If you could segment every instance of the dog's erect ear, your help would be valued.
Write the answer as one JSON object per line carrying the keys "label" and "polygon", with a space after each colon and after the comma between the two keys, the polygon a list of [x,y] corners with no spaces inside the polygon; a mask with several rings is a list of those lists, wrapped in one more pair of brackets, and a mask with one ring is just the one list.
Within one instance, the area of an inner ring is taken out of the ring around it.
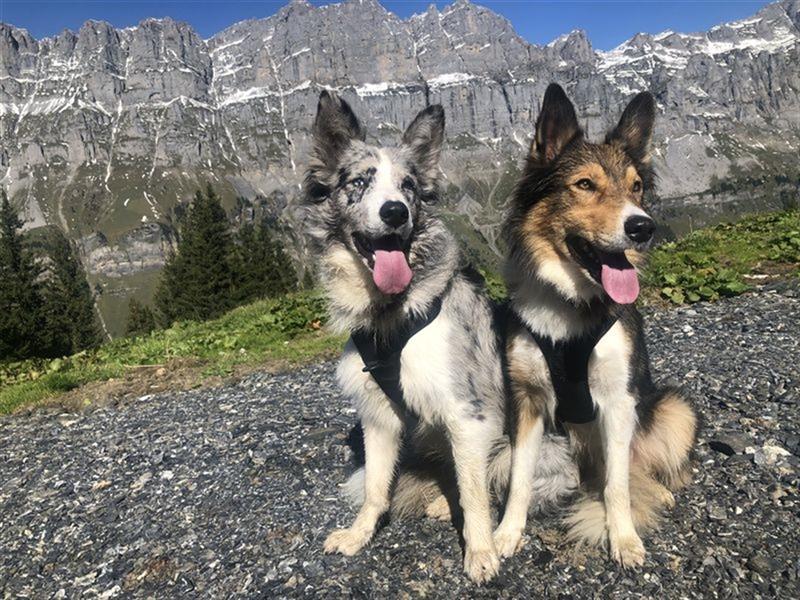
{"label": "dog's erect ear", "polygon": [[654,125],[656,108],[653,96],[648,92],[641,92],[634,97],[625,109],[616,128],[609,133],[606,138],[607,143],[618,141],[622,143],[628,153],[635,159],[642,162],[648,162],[649,156],[650,143]]}
{"label": "dog's erect ear", "polygon": [[437,180],[439,160],[444,138],[445,117],[442,105],[432,105],[421,111],[405,131],[402,141],[411,151],[414,163],[420,175],[430,182]]}
{"label": "dog's erect ear", "polygon": [[349,105],[335,94],[324,90],[320,95],[316,116],[313,127],[313,145],[304,184],[308,199],[315,204],[327,199],[332,190],[332,180],[337,170],[342,154],[353,140],[365,140],[365,132]]}
{"label": "dog's erect ear", "polygon": [[352,140],[365,140],[365,132],[348,103],[332,92],[323,91],[320,95],[313,131],[315,157],[327,165],[335,165],[344,151]]}
{"label": "dog's erect ear", "polygon": [[531,148],[531,155],[542,162],[550,162],[556,159],[567,144],[578,136],[582,136],[582,131],[578,123],[574,107],[562,88],[557,84],[550,84],[545,93],[540,113],[536,121],[535,136]]}

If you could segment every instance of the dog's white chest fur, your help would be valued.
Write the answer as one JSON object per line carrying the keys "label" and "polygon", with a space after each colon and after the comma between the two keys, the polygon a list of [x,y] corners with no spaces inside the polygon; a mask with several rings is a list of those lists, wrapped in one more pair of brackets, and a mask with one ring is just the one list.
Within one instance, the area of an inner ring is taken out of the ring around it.
{"label": "dog's white chest fur", "polygon": [[401,383],[407,407],[430,424],[440,420],[454,409],[454,394],[452,388],[452,372],[448,341],[451,337],[450,332],[451,324],[446,315],[440,315],[433,322],[410,339],[401,356]]}
{"label": "dog's white chest fur", "polygon": [[[452,370],[448,342],[452,325],[446,315],[440,314],[434,321],[411,338],[402,351],[400,379],[406,408],[430,424],[439,423],[458,409],[452,388]],[[370,374],[363,371],[364,363],[352,341],[348,341],[337,371],[337,377],[344,393],[351,398],[360,414],[376,412],[389,401]]]}

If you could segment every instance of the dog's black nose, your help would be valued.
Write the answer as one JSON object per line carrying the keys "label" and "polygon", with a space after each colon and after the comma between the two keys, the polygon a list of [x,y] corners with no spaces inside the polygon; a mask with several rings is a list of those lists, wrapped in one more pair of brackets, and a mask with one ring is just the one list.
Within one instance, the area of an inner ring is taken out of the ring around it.
{"label": "dog's black nose", "polygon": [[625,222],[624,229],[627,236],[636,243],[643,243],[647,242],[652,238],[656,228],[655,222],[650,217],[638,215],[628,218]]}
{"label": "dog's black nose", "polygon": [[403,202],[395,201],[388,201],[383,204],[380,209],[379,214],[384,223],[394,228],[397,228],[403,225],[407,222],[409,214],[408,209]]}

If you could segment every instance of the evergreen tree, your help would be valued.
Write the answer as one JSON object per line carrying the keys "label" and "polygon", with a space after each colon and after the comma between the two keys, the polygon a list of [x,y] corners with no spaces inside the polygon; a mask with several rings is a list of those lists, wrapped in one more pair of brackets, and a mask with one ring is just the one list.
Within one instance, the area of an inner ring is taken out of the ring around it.
{"label": "evergreen tree", "polygon": [[310,267],[306,266],[304,273],[302,286],[304,290],[312,290],[315,286],[314,277]]}
{"label": "evergreen tree", "polygon": [[45,282],[42,287],[46,325],[44,331],[46,338],[44,345],[48,348],[44,353],[58,356],[72,354],[97,345],[100,341],[99,329],[95,314],[93,296],[85,273],[72,244],[60,230],[54,230],[48,237],[46,247],[50,261]]}
{"label": "evergreen tree", "polygon": [[233,278],[231,266],[233,243],[227,216],[213,188],[209,185],[204,193],[198,191],[181,230],[176,253],[171,256],[164,268],[155,299],[166,325],[176,320],[204,320],[218,316],[233,307]]}
{"label": "evergreen tree", "polygon": [[297,290],[298,286],[297,274],[293,264],[286,252],[279,238],[270,234],[270,229],[265,226],[267,225],[262,222],[263,242],[269,250],[273,267],[271,277],[267,278],[270,283],[269,288],[272,296],[285,294]]}
{"label": "evergreen tree", "polygon": [[11,359],[21,359],[37,355],[41,348],[42,334],[44,322],[38,278],[41,273],[31,253],[24,247],[22,237],[19,231],[23,224],[12,207],[4,190],[0,189],[0,360]]}
{"label": "evergreen tree", "polygon": [[126,336],[139,336],[146,335],[156,329],[156,320],[155,315],[151,308],[141,303],[132,297],[129,302],[128,311],[128,318],[126,332]]}
{"label": "evergreen tree", "polygon": [[277,237],[273,235],[268,225],[263,220],[256,226],[246,223],[238,232],[235,258],[236,288],[235,300],[240,304],[263,298],[279,296],[297,288],[295,269]]}
{"label": "evergreen tree", "polygon": [[252,274],[251,254],[255,249],[257,240],[256,231],[252,223],[246,223],[240,227],[235,237],[235,244],[232,259],[232,264],[234,279],[234,302],[239,306],[258,295],[258,287]]}

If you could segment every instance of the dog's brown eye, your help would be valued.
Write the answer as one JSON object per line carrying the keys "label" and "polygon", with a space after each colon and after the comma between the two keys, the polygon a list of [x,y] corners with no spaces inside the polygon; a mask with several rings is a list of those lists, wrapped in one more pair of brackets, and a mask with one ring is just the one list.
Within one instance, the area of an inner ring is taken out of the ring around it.
{"label": "dog's brown eye", "polygon": [[409,191],[413,191],[416,189],[416,185],[414,180],[410,177],[405,177],[401,185],[402,189],[405,190]]}
{"label": "dog's brown eye", "polygon": [[356,178],[351,181],[351,185],[352,185],[357,188],[363,188],[365,185],[365,181],[363,178],[359,177],[360,178]]}
{"label": "dog's brown eye", "polygon": [[635,194],[641,192],[642,188],[642,182],[638,180],[636,181],[635,181],[633,185],[632,190]]}
{"label": "dog's brown eye", "polygon": [[588,178],[584,178],[579,180],[575,184],[575,186],[582,190],[588,191],[592,191],[595,187],[592,181]]}

